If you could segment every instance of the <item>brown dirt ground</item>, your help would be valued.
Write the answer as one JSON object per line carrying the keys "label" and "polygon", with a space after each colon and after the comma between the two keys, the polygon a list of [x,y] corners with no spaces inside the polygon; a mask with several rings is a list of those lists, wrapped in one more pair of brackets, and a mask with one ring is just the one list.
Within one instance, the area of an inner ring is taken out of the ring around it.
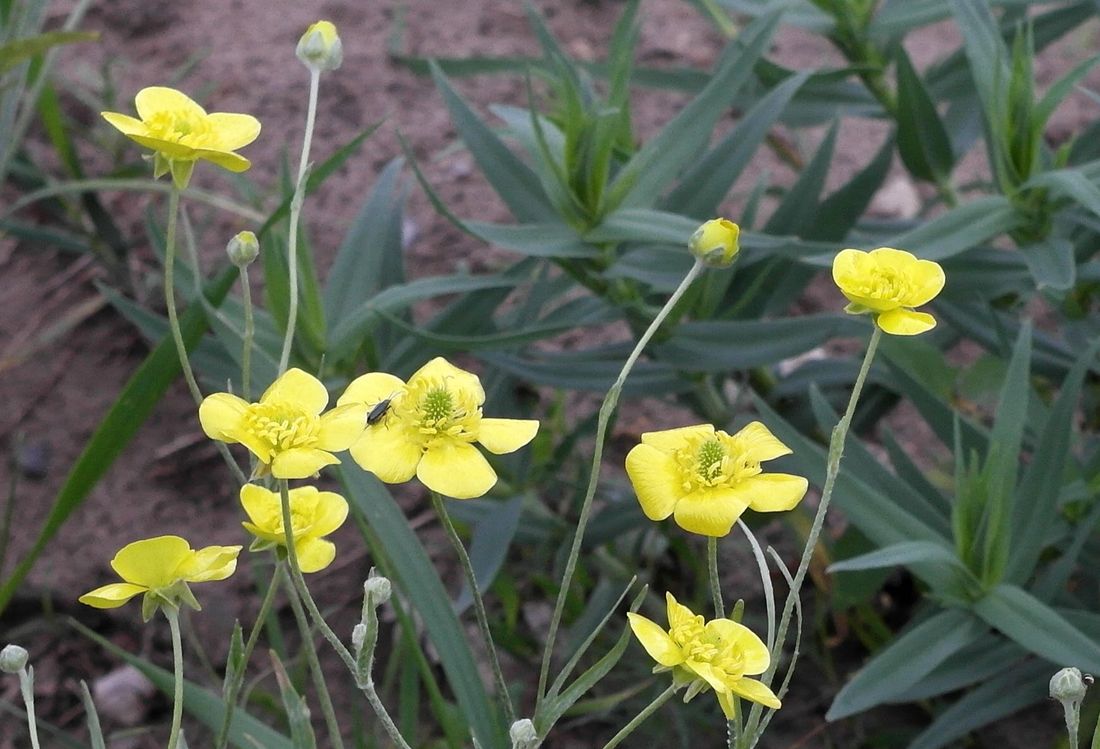
{"label": "brown dirt ground", "polygon": [[[91,88],[108,62],[124,109],[140,87],[169,81],[193,61],[196,68],[180,87],[207,92],[208,109],[253,112],[265,125],[260,140],[246,150],[255,165],[249,177],[264,190],[273,184],[283,149],[296,156],[304,114],[308,78],[294,57],[294,44],[304,27],[321,16],[338,23],[345,45],[344,67],[323,79],[314,154],[320,160],[368,123],[385,118],[387,123],[306,206],[321,259],[333,250],[381,167],[399,151],[395,131],[406,134],[432,182],[457,215],[507,222],[507,213],[478,175],[469,154],[451,146],[456,136],[432,83],[389,61],[387,48],[396,2],[249,0],[196,0],[190,3],[120,0],[95,4],[83,27],[102,32],[101,43],[66,50],[60,70],[65,86]],[[147,348],[128,324],[108,309],[88,315],[71,332],[46,342],[26,361],[10,358],[44,335],[56,320],[94,302],[96,268],[47,248],[17,247],[0,243],[0,293],[6,312],[0,319],[0,437],[10,443],[20,434],[32,462],[46,462],[44,477],[18,476],[14,539],[7,566],[26,549],[69,467]],[[173,532],[209,543],[240,543],[239,516],[229,481],[212,448],[201,437],[191,401],[180,382],[37,563],[9,622],[7,635],[30,634],[17,615],[45,595],[56,609],[105,627],[125,648],[163,652],[163,637],[153,644],[138,626],[135,606],[99,618],[77,610],[72,598],[108,578],[106,562],[115,549],[137,537]],[[468,0],[462,3],[410,0],[406,5],[407,49],[415,54],[448,56],[536,54],[520,4],[506,0]],[[721,47],[720,36],[681,0],[646,0],[639,58],[650,64],[710,66]],[[460,263],[482,270],[501,257],[439,219],[421,193],[414,190],[407,213],[415,233],[406,260],[412,277],[450,271]],[[110,659],[51,636],[39,641],[52,652],[36,652],[43,713],[71,728],[82,721],[74,702],[77,678],[93,679],[112,665]],[[570,52],[583,59],[598,59],[622,6],[617,2],[539,2],[550,25]],[[204,642],[221,642],[233,616],[250,619],[255,605],[243,575],[230,584],[202,591],[207,611],[195,620]],[[328,606],[355,605],[355,590],[370,564],[350,528],[336,538],[343,548],[339,566],[322,577],[319,596]],[[834,188],[865,163],[886,134],[881,123],[845,121],[829,183]],[[821,39],[787,28],[775,41],[774,57],[797,68],[836,63],[839,58]],[[1097,27],[1088,25],[1043,57],[1038,76],[1045,85],[1096,45]],[[459,88],[476,103],[523,102],[522,85],[509,76],[458,81]],[[643,135],[653,133],[685,99],[668,93],[638,92],[635,118]],[[907,44],[918,65],[927,64],[958,43],[953,31],[942,25],[919,32]],[[139,237],[144,208],[164,209],[153,197],[107,194],[103,199],[133,237]],[[990,733],[987,746],[1035,746],[1035,736],[1021,737],[1021,725],[1050,731],[1049,710],[1022,716],[1012,731]],[[1054,129],[1067,134],[1095,115],[1094,105],[1076,98],[1058,113]],[[821,699],[806,689],[792,713],[807,712],[792,740],[820,725]],[[761,152],[756,168],[783,182],[793,173],[769,152]],[[147,248],[137,247],[132,271],[145,284],[153,268]],[[106,134],[94,113],[71,96],[65,102],[80,120]],[[648,409],[621,429],[635,434],[663,415]],[[230,190],[224,176],[200,168],[197,185]],[[812,293],[809,306],[832,306],[836,295],[826,289]],[[961,181],[980,173],[982,157],[969,158]],[[820,131],[794,138],[810,154]],[[84,155],[90,165],[111,165],[91,148]],[[825,746],[824,734],[811,734],[801,746]],[[224,217],[224,237],[243,227]],[[12,746],[4,739],[6,718],[0,720],[0,749]],[[9,463],[3,461],[1,485],[8,485]],[[213,263],[221,242],[204,255]],[[7,680],[0,696],[15,697]],[[70,2],[57,2],[55,12],[67,11]],[[156,745],[141,736],[132,746]]]}

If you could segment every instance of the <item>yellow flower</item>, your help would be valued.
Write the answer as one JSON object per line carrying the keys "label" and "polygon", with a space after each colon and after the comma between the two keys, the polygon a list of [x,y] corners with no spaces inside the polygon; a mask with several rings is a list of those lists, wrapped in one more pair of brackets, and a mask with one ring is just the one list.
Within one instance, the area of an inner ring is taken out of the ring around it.
{"label": "yellow flower", "polygon": [[[321,491],[310,485],[289,490],[292,533],[295,543],[295,549],[301,571],[307,573],[317,572],[329,566],[335,557],[335,545],[323,537],[333,532],[343,524],[348,514],[348,504],[342,496],[333,492]],[[243,527],[258,539],[252,546],[253,550],[285,545],[285,533],[282,516],[280,495],[253,484],[247,484],[240,490],[240,500],[251,522],[242,522]]]}
{"label": "yellow flower", "polygon": [[739,225],[727,219],[720,218],[710,220],[701,225],[693,234],[689,241],[689,250],[695,256],[711,267],[727,267],[733,262],[739,252]]}
{"label": "yellow flower", "polygon": [[850,303],[845,310],[852,314],[872,314],[878,327],[887,333],[895,335],[916,335],[932,329],[937,323],[930,314],[915,312],[912,308],[928,303],[941,291],[945,283],[944,273],[940,265],[932,261],[919,259],[909,252],[890,248],[878,248],[868,253],[853,249],[842,250],[833,261],[833,279]]}
{"label": "yellow flower", "polygon": [[353,380],[338,402],[363,404],[370,408],[366,430],[349,451],[356,462],[386,483],[398,483],[410,480],[415,474],[428,489],[450,497],[463,499],[483,496],[496,483],[497,476],[485,457],[472,445],[476,442],[494,454],[510,453],[527,444],[537,433],[539,421],[482,417],[485,394],[478,377],[438,357],[423,366],[405,383],[395,376],[383,373],[370,373]]}
{"label": "yellow flower", "polygon": [[317,473],[322,467],[341,462],[331,453],[346,450],[363,432],[367,409],[361,404],[342,405],[321,415],[328,402],[328,391],[316,377],[293,367],[277,379],[255,404],[228,393],[216,393],[205,398],[199,409],[199,418],[206,436],[223,442],[244,444],[277,479],[305,478]]}
{"label": "yellow flower", "polygon": [[176,607],[182,602],[196,609],[200,609],[187,584],[227,579],[234,572],[241,546],[210,546],[194,551],[185,539],[172,535],[166,535],[130,543],[117,552],[110,565],[125,582],[105,585],[81,596],[78,601],[102,609],[118,608],[138,594],[144,594],[142,609],[143,616],[147,621],[161,604]]}
{"label": "yellow flower", "polygon": [[675,669],[677,678],[686,681],[701,681],[714,690],[726,718],[733,718],[733,697],[747,699],[778,710],[782,703],[768,686],[757,680],[745,677],[764,673],[770,665],[770,654],[764,643],[747,627],[728,619],[705,620],[677,601],[670,593],[666,592],[668,631],[641,615],[628,613],[631,629],[646,651],[660,666],[654,671]]}
{"label": "yellow flower", "polygon": [[675,522],[687,531],[714,537],[727,535],[746,507],[761,512],[789,511],[803,498],[808,486],[806,478],[782,473],[762,473],[761,462],[792,453],[761,422],[753,422],[732,436],[707,424],[642,434],[641,443],[630,451],[626,459],[626,469],[643,511],[650,520],[663,520],[674,514]]}
{"label": "yellow flower", "polygon": [[147,87],[138,92],[135,99],[135,106],[140,119],[116,112],[101,112],[108,122],[129,138],[155,152],[155,173],[158,178],[170,169],[179,187],[184,187],[195,162],[199,160],[210,161],[232,172],[243,172],[251,166],[249,160],[234,151],[255,141],[261,129],[259,121],[250,115],[233,113],[208,113],[199,105],[180,91],[165,87]]}

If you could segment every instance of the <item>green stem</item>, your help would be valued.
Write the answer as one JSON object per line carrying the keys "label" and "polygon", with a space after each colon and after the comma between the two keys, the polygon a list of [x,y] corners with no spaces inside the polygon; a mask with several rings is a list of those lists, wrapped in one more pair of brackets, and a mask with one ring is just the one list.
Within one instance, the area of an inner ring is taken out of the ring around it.
{"label": "green stem", "polygon": [[35,708],[33,685],[33,666],[29,672],[25,666],[19,670],[18,674],[20,689],[24,702],[28,728],[32,749],[40,749]]}
{"label": "green stem", "polygon": [[708,559],[709,579],[711,595],[716,618],[725,618],[725,613],[718,570],[717,537],[708,537]]}
{"label": "green stem", "polygon": [[674,684],[663,692],[648,705],[604,746],[604,749],[611,749],[618,745],[673,696],[679,687]]}
{"label": "green stem", "polygon": [[[314,624],[337,653],[353,676],[358,676],[358,667],[355,658],[327,624],[309,592],[302,575],[294,543],[288,481],[280,478],[279,483],[281,510],[289,572],[292,583],[301,601],[309,612]],[[364,693],[394,745],[400,749],[411,749],[400,733],[377,693],[372,678],[364,682],[356,678],[357,684]]]}
{"label": "green stem", "polygon": [[[170,329],[185,380],[196,406],[202,405],[203,397],[193,372],[179,322],[174,289],[175,262],[177,249],[177,230],[181,191],[173,180],[169,196],[169,213],[165,239],[164,280],[165,299]],[[215,441],[216,447],[240,484],[247,483],[247,478],[223,442]],[[199,296],[203,293],[201,287],[202,280],[196,271],[195,281]]]}
{"label": "green stem", "polygon": [[492,636],[483,600],[470,559],[460,538],[448,514],[442,498],[437,492],[431,491],[432,504],[460,561],[467,583],[470,587],[477,621],[490,661],[496,683],[498,698],[505,711],[509,726],[516,721],[516,714],[505,682]]}
{"label": "green stem", "polygon": [[183,666],[182,643],[179,621],[179,611],[173,606],[164,606],[163,610],[169,624],[172,638],[174,673],[173,708],[171,728],[167,748],[172,749],[177,749],[180,740],[183,705]]}
{"label": "green stem", "polygon": [[242,396],[246,401],[250,400],[251,358],[254,334],[254,319],[250,285],[246,266],[242,266],[239,270],[244,316],[244,329],[243,334],[241,367],[242,373]]}
{"label": "green stem", "polygon": [[218,749],[225,749],[228,744],[228,736],[239,693],[244,680],[246,667],[257,642],[260,633],[271,609],[277,591],[284,578],[282,561],[277,561],[273,575],[242,653],[241,667],[234,675],[234,680],[226,686],[225,697],[226,710],[214,746]]}
{"label": "green stem", "polygon": [[592,463],[589,480],[549,628],[541,665],[537,697],[540,703],[545,693],[551,657],[560,623],[577,562],[584,535],[591,512],[600,470],[607,428],[626,379],[647,344],[693,282],[705,268],[701,260],[696,261],[679,285],[642,335],[604,399],[599,412]]}
{"label": "green stem", "polygon": [[300,598],[292,586],[288,586],[288,597],[299,630],[321,709],[332,744],[335,749],[343,749],[343,743],[338,722],[324,676],[313,639],[312,631]]}
{"label": "green stem", "polygon": [[296,326],[298,311],[298,263],[297,252],[298,226],[306,189],[305,181],[315,124],[320,74],[320,70],[311,67],[310,89],[305,130],[294,195],[290,204],[288,244],[289,286],[289,301],[287,325],[278,371],[281,376],[287,369],[291,348]]}

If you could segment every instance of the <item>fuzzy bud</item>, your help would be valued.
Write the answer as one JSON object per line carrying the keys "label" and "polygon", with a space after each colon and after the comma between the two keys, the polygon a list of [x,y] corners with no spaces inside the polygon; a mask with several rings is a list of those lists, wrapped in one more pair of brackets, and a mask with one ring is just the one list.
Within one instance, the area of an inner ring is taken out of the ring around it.
{"label": "fuzzy bud", "polygon": [[539,743],[539,737],[532,721],[526,717],[513,723],[510,728],[509,733],[510,739],[512,743],[512,749],[533,749]]}
{"label": "fuzzy bud", "polygon": [[260,247],[256,235],[250,231],[242,231],[235,235],[228,243],[226,247],[227,254],[232,264],[239,268],[244,268],[251,264],[258,256]]}
{"label": "fuzzy bud", "polygon": [[366,625],[363,623],[358,623],[353,628],[351,638],[354,650],[357,652],[361,649],[365,640],[367,629]]}
{"label": "fuzzy bud", "polygon": [[20,646],[13,644],[7,644],[0,652],[0,671],[12,674],[18,673],[26,667],[28,660],[28,651]]}
{"label": "fuzzy bud", "polygon": [[739,253],[739,225],[727,219],[718,218],[707,221],[696,230],[689,240],[688,247],[692,254],[710,267],[723,268],[731,265]]}
{"label": "fuzzy bud", "polygon": [[383,576],[373,574],[373,569],[372,573],[364,583],[364,593],[366,597],[372,601],[373,605],[378,606],[387,602],[390,598],[392,594],[392,585],[389,579]]}
{"label": "fuzzy bud", "polygon": [[320,71],[330,71],[338,69],[342,62],[342,44],[335,25],[331,22],[322,20],[316,22],[309,27],[299,41],[296,50],[297,57],[310,69]]}
{"label": "fuzzy bud", "polygon": [[1082,673],[1077,667],[1067,667],[1056,673],[1051,679],[1049,685],[1050,697],[1061,702],[1080,702],[1085,696],[1087,689]]}

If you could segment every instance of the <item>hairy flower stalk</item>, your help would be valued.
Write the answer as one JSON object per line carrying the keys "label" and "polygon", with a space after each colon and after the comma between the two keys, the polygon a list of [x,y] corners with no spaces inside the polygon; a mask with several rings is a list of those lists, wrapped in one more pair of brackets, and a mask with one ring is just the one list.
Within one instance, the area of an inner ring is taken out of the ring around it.
{"label": "hairy flower stalk", "polygon": [[34,671],[33,666],[28,666],[28,652],[18,645],[7,644],[0,653],[0,672],[17,674],[19,679],[21,695],[23,699],[32,749],[40,749],[35,708],[35,704],[33,687],[34,683]]}
{"label": "hairy flower stalk", "polygon": [[172,720],[167,749],[175,749],[179,746],[182,732],[183,692],[183,660],[178,608],[171,606],[164,606],[163,611],[170,627],[173,651],[174,682]]}
{"label": "hairy flower stalk", "polygon": [[698,257],[687,274],[640,338],[605,397],[599,411],[589,481],[581,508],[550,624],[541,665],[537,695],[539,703],[545,695],[551,659],[557,633],[589,519],[597,486],[608,424],[615,409],[624,384],[645,347],[693,282],[707,266]]}

